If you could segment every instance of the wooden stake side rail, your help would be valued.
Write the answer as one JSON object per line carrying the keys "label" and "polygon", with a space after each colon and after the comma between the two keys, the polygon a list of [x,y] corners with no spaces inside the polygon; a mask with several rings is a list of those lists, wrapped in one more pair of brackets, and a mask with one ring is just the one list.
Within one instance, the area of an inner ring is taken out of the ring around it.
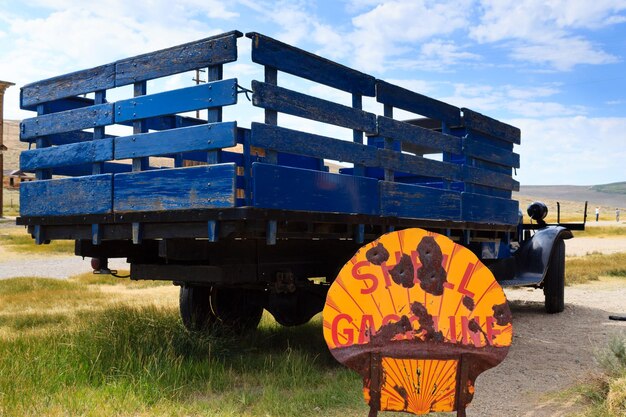
{"label": "wooden stake side rail", "polygon": [[[266,111],[265,123],[253,123],[248,130],[236,121],[222,121],[222,107],[237,105],[240,88],[237,78],[223,79],[227,64],[238,60],[237,39],[244,35],[235,31],[27,85],[21,89],[21,108],[38,111],[38,116],[22,121],[20,139],[38,146],[21,154],[21,170],[36,173],[39,180],[21,185],[21,223],[33,226],[40,238],[84,239],[83,225],[93,225],[93,242],[99,242],[103,236],[125,236],[125,232],[109,232],[131,221],[137,243],[147,230],[157,238],[158,222],[206,223],[202,233],[190,226],[180,229],[191,237],[225,237],[229,233],[220,231],[221,213],[233,213],[228,221],[245,223],[247,214],[254,213],[255,222],[267,222],[268,243],[277,235],[293,233],[277,225],[288,211],[306,223],[325,216],[335,231],[350,226],[347,236],[361,241],[368,227],[438,226],[460,229],[511,231],[518,222],[518,206],[510,194],[520,186],[512,177],[512,169],[519,167],[519,157],[512,148],[521,141],[518,129],[468,109],[462,109],[381,80],[257,33],[247,33],[252,43],[252,61],[264,67],[265,81],[252,81],[252,105]],[[209,76],[206,83],[151,94],[145,82],[206,67]],[[280,86],[281,72],[340,91],[351,105]],[[282,127],[281,113],[332,126],[327,135]],[[133,96],[108,103],[106,91],[133,84]],[[383,106],[381,114],[363,110],[363,97],[372,97]],[[393,117],[394,107],[415,114],[417,119],[405,121]],[[337,173],[328,171],[325,159],[349,164]],[[208,119],[189,117],[185,112],[208,109]],[[133,126],[133,134],[119,135],[111,126]],[[153,157],[167,158],[173,162],[167,169],[158,166]],[[341,130],[349,130],[352,141],[339,140]],[[248,235],[257,237],[256,224]],[[205,166],[187,166],[188,160]]]}

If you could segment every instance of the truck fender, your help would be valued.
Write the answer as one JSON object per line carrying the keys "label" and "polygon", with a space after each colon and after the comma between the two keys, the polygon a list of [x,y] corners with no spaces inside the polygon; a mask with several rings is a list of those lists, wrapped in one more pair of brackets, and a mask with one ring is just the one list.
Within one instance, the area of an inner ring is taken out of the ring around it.
{"label": "truck fender", "polygon": [[523,241],[519,249],[515,252],[513,256],[515,260],[515,281],[520,281],[520,284],[526,283],[532,285],[541,285],[545,278],[551,258],[554,254],[557,242],[562,239],[569,239],[573,237],[572,232],[567,228],[560,226],[547,226],[537,230],[530,239]]}

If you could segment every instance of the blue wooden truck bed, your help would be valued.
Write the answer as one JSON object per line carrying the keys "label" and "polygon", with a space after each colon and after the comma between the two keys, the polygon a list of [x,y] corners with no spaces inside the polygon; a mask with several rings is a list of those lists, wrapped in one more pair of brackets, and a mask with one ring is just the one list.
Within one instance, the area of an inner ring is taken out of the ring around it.
{"label": "blue wooden truck bed", "polygon": [[[283,238],[353,238],[358,242],[396,227],[418,226],[476,233],[483,231],[514,232],[519,222],[518,205],[510,196],[520,185],[511,176],[520,161],[512,146],[520,143],[520,130],[466,108],[459,108],[381,80],[254,32],[246,35],[252,41],[252,62],[264,67],[264,80],[250,83],[252,105],[264,109],[264,123],[253,122],[246,128],[235,120],[223,120],[222,109],[226,106],[250,106],[237,79],[223,76],[238,59],[237,40],[243,35],[237,31],[26,85],[21,90],[21,108],[38,112],[36,117],[22,120],[20,138],[35,148],[21,153],[21,170],[36,174],[36,181],[21,184],[21,224],[27,225],[39,243],[55,239],[87,240],[96,246],[107,240],[131,240],[137,245],[145,239],[196,238],[214,240],[243,237],[264,239],[271,244]],[[147,82],[196,69],[207,69],[208,83],[150,94]],[[322,126],[321,132],[348,132],[352,141],[313,133],[318,130],[279,126],[279,114],[302,117],[304,126]],[[351,106],[329,99],[341,93],[311,95],[310,91],[342,91]],[[109,102],[106,95],[126,85],[128,97]],[[288,85],[306,92],[277,85],[281,73],[290,74]],[[363,111],[364,99],[375,102],[380,112]],[[329,172],[328,160],[346,163],[338,172]],[[172,165],[163,169],[153,162],[155,157],[166,158]],[[208,109],[207,118],[189,117],[188,112]],[[124,126],[128,134],[116,134],[114,126]],[[323,90],[314,85],[333,88]]]}

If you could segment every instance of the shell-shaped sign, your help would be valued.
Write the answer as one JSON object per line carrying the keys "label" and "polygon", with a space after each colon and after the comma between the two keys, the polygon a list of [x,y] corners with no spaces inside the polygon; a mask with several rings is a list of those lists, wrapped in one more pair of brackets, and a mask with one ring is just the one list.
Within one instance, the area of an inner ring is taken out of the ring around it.
{"label": "shell-shaped sign", "polygon": [[491,273],[471,251],[444,236],[419,229],[407,229],[387,234],[361,248],[343,268],[329,290],[323,312],[323,328],[325,339],[334,357],[363,376],[365,398],[372,410],[402,411],[423,414],[433,411],[463,410],[473,396],[475,379],[481,372],[500,363],[506,355],[512,339],[511,314],[503,292]]}

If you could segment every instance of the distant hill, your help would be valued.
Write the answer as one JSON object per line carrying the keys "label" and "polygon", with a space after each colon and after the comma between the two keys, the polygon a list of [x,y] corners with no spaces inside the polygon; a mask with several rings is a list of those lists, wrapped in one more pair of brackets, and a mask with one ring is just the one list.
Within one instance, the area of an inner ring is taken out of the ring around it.
{"label": "distant hill", "polygon": [[[609,208],[619,207],[626,210],[626,193],[610,192],[601,191],[595,188],[604,186],[569,186],[565,185],[551,186],[525,186],[521,185],[519,193],[515,193],[514,197],[521,196],[526,196],[538,199],[579,202],[588,201],[590,206],[603,206]],[[625,185],[626,187],[626,183],[617,183]]]}
{"label": "distant hill", "polygon": [[592,186],[591,188],[596,191],[607,193],[622,194],[626,195],[626,182],[618,182],[614,183]]}

